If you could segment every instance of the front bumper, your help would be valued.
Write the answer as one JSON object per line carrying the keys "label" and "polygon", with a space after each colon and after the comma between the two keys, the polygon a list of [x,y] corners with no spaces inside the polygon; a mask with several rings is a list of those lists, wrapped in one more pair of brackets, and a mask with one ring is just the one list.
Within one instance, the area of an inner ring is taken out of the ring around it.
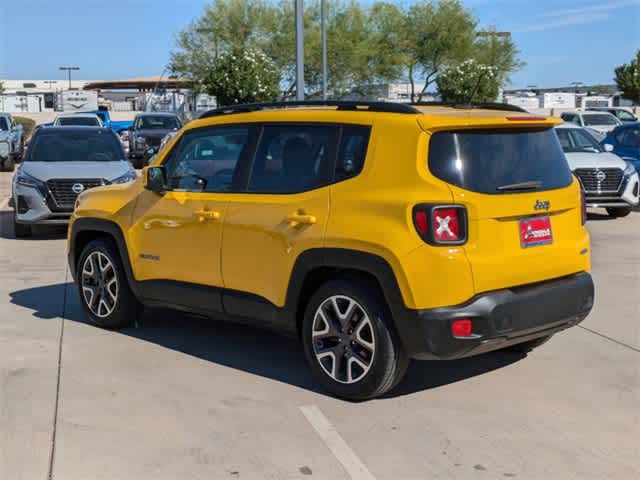
{"label": "front bumper", "polygon": [[16,212],[16,222],[24,224],[64,224],[68,223],[70,217],[73,212],[72,209],[67,211],[62,210],[58,211],[52,211],[49,207],[47,201],[40,191],[36,188],[22,185],[15,185],[13,191],[13,201]]}
{"label": "front bumper", "polygon": [[[412,357],[419,359],[455,359],[495,350],[559,332],[580,322],[589,314],[594,302],[594,284],[588,272],[570,276],[521,287],[501,290],[479,295],[464,305],[426,310],[407,310],[394,312],[397,327],[402,343]],[[469,317],[473,322],[473,336],[464,338],[454,337],[451,333],[452,320]]]}

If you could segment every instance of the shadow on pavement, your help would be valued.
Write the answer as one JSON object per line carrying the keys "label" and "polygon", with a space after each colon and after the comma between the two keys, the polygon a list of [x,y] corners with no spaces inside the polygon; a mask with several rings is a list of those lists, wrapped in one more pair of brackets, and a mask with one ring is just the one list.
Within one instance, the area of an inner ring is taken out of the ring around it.
{"label": "shadow on pavement", "polygon": [[[167,309],[147,309],[138,326],[118,330],[118,333],[156,344],[188,355],[320,393],[307,367],[303,351],[297,339],[282,336],[250,326],[199,317]],[[507,366],[521,359],[525,356],[506,352],[494,352],[455,361],[413,361],[403,381],[384,398],[391,398],[406,395],[460,381]],[[66,291],[65,320],[88,324],[75,285],[68,283],[31,288],[10,293],[11,303],[31,309],[35,317],[43,319],[59,318],[62,310],[61,301]]]}
{"label": "shadow on pavement", "polygon": [[[27,241],[38,240],[48,240],[65,239],[67,234],[67,225],[36,225],[32,227],[33,232],[31,236],[18,239]],[[13,218],[14,214],[13,210],[0,211],[0,238],[16,240],[14,229],[14,222]]]}

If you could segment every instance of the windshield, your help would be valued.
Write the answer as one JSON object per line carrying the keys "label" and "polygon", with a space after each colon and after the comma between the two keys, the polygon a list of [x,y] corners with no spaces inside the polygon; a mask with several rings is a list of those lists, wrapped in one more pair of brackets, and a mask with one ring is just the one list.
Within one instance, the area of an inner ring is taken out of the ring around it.
{"label": "windshield", "polygon": [[48,131],[44,129],[37,135],[28,151],[27,161],[49,162],[76,161],[118,161],[123,159],[124,155],[121,144],[113,132],[104,130],[90,130],[86,131],[74,130],[53,129]]}
{"label": "windshield", "polygon": [[135,128],[139,130],[156,129],[164,129],[168,130],[181,128],[177,118],[173,116],[143,116],[138,118]]}
{"label": "windshield", "polygon": [[430,142],[428,163],[431,171],[435,176],[449,183],[471,191],[493,194],[513,192],[518,190],[503,188],[520,184],[535,184],[535,190],[545,190],[565,187],[571,183],[572,175],[553,128],[541,129],[477,130],[452,132],[438,132],[433,135]]}
{"label": "windshield", "polygon": [[602,151],[601,148],[595,139],[587,132],[581,129],[576,129],[562,128],[556,130],[562,149],[566,153],[587,152],[594,153],[598,153]]}
{"label": "windshield", "polygon": [[605,125],[617,125],[616,119],[613,115],[609,114],[595,114],[591,115],[583,115],[583,119],[584,125],[588,126]]}
{"label": "windshield", "polygon": [[8,123],[5,117],[0,117],[0,130],[5,131],[9,130],[8,125]]}
{"label": "windshield", "polygon": [[100,126],[99,122],[97,117],[61,117],[57,119],[56,124],[62,126]]}

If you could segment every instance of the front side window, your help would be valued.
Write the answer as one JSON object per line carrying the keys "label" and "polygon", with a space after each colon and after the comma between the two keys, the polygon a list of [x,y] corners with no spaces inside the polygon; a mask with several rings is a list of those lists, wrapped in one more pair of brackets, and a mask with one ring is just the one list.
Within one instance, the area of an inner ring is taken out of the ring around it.
{"label": "front side window", "polygon": [[135,128],[138,130],[155,130],[160,129],[169,130],[182,128],[177,117],[171,116],[148,115],[150,116],[142,116],[137,119]]}
{"label": "front side window", "polygon": [[623,121],[629,121],[629,122],[633,121],[637,121],[636,117],[631,113],[625,110],[618,110],[617,113],[618,118]]}
{"label": "front side window", "polygon": [[618,123],[613,115],[609,114],[596,114],[592,115],[583,115],[584,126],[610,125],[617,125]]}
{"label": "front side window", "polygon": [[640,147],[640,128],[629,128],[624,131],[621,144],[628,147]]}
{"label": "front side window", "polygon": [[248,186],[249,192],[264,193],[290,193],[307,191],[328,184],[330,180],[330,160],[334,154],[336,138],[338,127],[321,125],[268,125],[264,127],[260,143],[257,150]]}
{"label": "front side window", "polygon": [[8,123],[5,117],[0,116],[0,131],[8,131],[9,129]]}
{"label": "front side window", "polygon": [[42,129],[34,139],[28,151],[27,161],[49,162],[88,161],[99,162],[120,161],[124,159],[124,154],[121,143],[113,132],[105,130],[95,130],[79,131],[82,129],[74,129],[67,131],[63,129]]}
{"label": "front side window", "polygon": [[243,126],[237,127],[232,126],[226,127],[202,128],[186,132],[166,160],[165,165],[168,189],[202,192],[225,192],[232,191],[237,183],[237,175],[239,162],[247,152],[250,142],[251,132],[249,127]]}
{"label": "front side window", "polygon": [[587,132],[581,129],[560,128],[556,130],[562,148],[565,153],[586,152],[593,153],[597,153],[602,151],[597,141]]}

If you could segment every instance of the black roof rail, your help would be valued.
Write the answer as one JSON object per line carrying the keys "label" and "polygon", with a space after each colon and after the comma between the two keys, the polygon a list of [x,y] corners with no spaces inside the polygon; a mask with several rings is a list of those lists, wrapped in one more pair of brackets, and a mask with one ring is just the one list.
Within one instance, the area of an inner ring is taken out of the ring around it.
{"label": "black roof rail", "polygon": [[504,103],[491,102],[479,103],[468,103],[464,104],[460,103],[440,102],[417,102],[409,104],[415,106],[437,106],[464,109],[479,109],[496,110],[527,113],[528,111],[518,106]]}
{"label": "black roof rail", "polygon": [[246,104],[231,105],[207,111],[200,115],[200,119],[232,114],[245,113],[271,109],[284,109],[298,107],[335,107],[339,110],[350,111],[361,111],[390,113],[411,114],[418,114],[423,113],[414,107],[408,104],[404,103],[382,102],[378,101],[324,100],[310,100],[308,101],[295,101],[273,102]]}

